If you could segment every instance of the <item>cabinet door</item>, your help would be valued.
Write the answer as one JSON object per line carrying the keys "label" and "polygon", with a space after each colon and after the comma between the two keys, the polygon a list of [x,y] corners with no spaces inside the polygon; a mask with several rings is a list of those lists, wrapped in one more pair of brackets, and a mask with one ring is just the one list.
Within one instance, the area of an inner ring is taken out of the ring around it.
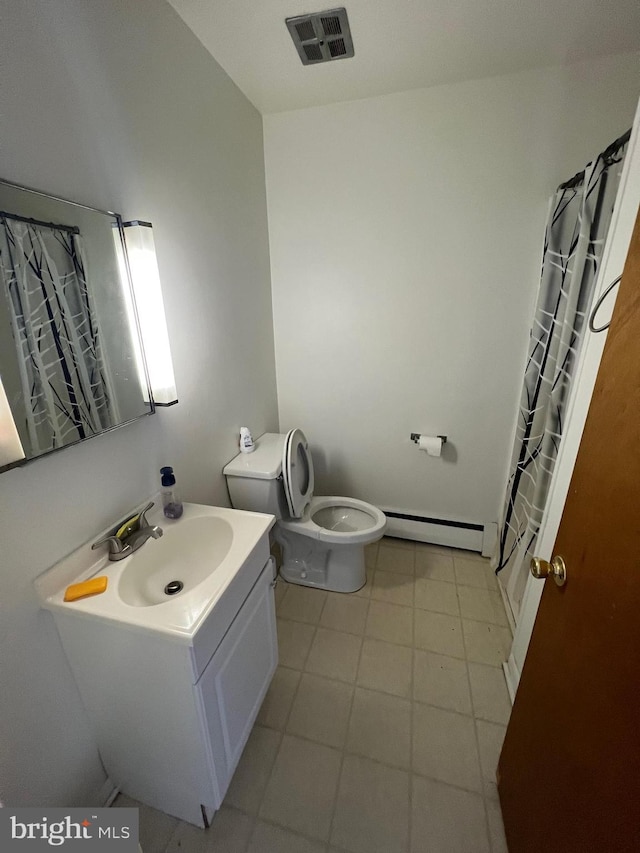
{"label": "cabinet door", "polygon": [[277,665],[277,643],[273,586],[273,567],[270,559],[243,605],[202,676],[196,688],[201,694],[210,739],[215,773],[221,800],[226,791]]}

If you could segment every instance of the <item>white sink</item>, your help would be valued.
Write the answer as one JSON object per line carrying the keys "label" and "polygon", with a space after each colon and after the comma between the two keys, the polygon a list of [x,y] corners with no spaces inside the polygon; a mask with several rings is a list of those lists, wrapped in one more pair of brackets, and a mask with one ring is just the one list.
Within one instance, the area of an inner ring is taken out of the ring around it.
{"label": "white sink", "polygon": [[[118,594],[124,603],[133,606],[150,606],[168,603],[171,597],[187,594],[220,568],[230,551],[234,538],[234,529],[227,519],[209,515],[183,518],[163,528],[164,535],[158,539],[150,539],[129,558],[125,558],[118,583]],[[172,583],[178,592],[165,591]]]}
{"label": "white sink", "polygon": [[[163,537],[146,541],[133,555],[117,562],[108,560],[106,545],[99,551],[91,551],[90,544],[102,537],[100,533],[35,581],[45,608],[129,624],[133,627],[192,638],[202,622],[220,601],[225,611],[225,591],[239,585],[243,568],[253,551],[275,523],[275,517],[266,514],[186,503],[182,517],[176,520],[165,519],[158,504],[147,514],[148,524],[163,527]],[[103,575],[108,577],[107,591],[72,602],[63,601],[67,585]],[[167,594],[164,589],[174,581],[183,585],[174,594]],[[232,619],[235,612],[221,613],[220,617]],[[229,607],[234,606],[235,595],[229,595]]]}

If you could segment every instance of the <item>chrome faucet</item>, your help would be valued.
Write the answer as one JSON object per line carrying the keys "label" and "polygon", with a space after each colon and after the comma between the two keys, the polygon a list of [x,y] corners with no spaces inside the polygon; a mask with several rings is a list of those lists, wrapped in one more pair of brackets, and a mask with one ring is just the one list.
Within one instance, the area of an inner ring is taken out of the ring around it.
{"label": "chrome faucet", "polygon": [[[91,546],[94,550],[104,544],[108,544],[109,548],[108,556],[110,561],[119,561],[131,555],[137,550],[150,538],[159,538],[164,534],[161,527],[148,524],[146,514],[155,503],[150,502],[138,515],[129,520],[134,529],[120,536],[114,534],[107,536],[96,542]],[[123,525],[118,529],[122,529]]]}

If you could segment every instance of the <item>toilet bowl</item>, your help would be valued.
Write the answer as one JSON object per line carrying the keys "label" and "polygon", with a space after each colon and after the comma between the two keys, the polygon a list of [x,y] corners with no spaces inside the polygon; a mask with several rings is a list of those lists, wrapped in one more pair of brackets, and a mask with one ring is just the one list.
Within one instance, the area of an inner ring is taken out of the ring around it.
{"label": "toilet bowl", "polygon": [[386,525],[386,518],[380,510],[366,502],[351,498],[332,496],[318,497],[311,498],[308,510],[301,519],[280,522],[281,527],[328,542],[350,544],[367,544],[380,538]]}
{"label": "toilet bowl", "polygon": [[275,538],[282,548],[283,559],[280,574],[289,582],[341,592],[353,592],[362,587],[366,581],[364,546],[381,538],[386,525],[386,516],[376,507],[358,499],[336,496],[313,496],[314,476],[312,459],[307,440],[302,430],[294,429],[286,435],[266,433],[257,440],[255,451],[250,454],[240,454],[224,468],[232,504],[236,508],[273,513],[276,517]]}

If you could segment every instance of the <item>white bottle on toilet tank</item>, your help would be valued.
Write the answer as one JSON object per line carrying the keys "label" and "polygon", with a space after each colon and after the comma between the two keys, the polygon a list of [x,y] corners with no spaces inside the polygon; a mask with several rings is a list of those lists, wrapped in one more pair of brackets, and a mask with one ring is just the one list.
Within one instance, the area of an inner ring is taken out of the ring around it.
{"label": "white bottle on toilet tank", "polygon": [[249,453],[254,451],[255,447],[250,431],[247,427],[241,427],[240,432],[240,451],[244,453]]}

